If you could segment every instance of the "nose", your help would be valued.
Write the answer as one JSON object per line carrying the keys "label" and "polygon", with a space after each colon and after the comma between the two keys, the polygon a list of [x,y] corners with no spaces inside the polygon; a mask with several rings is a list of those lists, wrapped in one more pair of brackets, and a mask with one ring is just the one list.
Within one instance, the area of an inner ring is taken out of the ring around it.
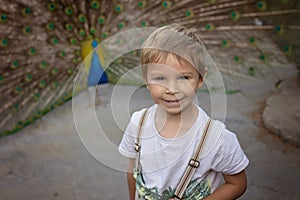
{"label": "nose", "polygon": [[166,86],[166,93],[169,94],[174,94],[178,92],[177,84],[176,81],[174,81],[170,80],[170,82],[169,80]]}

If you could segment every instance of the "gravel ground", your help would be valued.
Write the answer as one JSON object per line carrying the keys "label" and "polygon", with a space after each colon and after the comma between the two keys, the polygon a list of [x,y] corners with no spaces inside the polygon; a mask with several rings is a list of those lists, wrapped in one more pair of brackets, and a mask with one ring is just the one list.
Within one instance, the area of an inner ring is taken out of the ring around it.
{"label": "gravel ground", "polygon": [[[116,153],[116,148],[122,136],[122,132],[128,121],[129,116],[133,111],[152,103],[145,88],[136,89],[132,86],[120,86],[113,105],[116,115],[111,115],[111,95],[116,95],[111,92],[116,88],[112,85],[103,85],[97,89],[96,108],[91,102],[88,90],[74,98],[78,109],[75,113],[76,117],[77,131],[74,122],[71,101],[58,108],[16,134],[0,140],[0,199],[6,200],[59,199],[78,199],[82,200],[89,199],[127,199],[127,186],[124,172],[119,171],[126,167],[126,160]],[[226,126],[237,134],[241,144],[250,160],[250,164],[247,169],[248,179],[248,190],[240,199],[244,200],[299,199],[300,195],[299,185],[300,175],[300,149],[285,142],[265,129],[262,125],[262,111],[266,103],[266,99],[274,92],[273,84],[274,80],[267,81],[238,82],[243,92],[227,95],[227,107]],[[200,105],[210,114],[210,97],[208,93],[198,93]],[[100,133],[98,124],[103,129],[104,137]],[[129,110],[124,109],[124,103],[129,104]],[[127,99],[128,94],[132,94],[130,100]]]}

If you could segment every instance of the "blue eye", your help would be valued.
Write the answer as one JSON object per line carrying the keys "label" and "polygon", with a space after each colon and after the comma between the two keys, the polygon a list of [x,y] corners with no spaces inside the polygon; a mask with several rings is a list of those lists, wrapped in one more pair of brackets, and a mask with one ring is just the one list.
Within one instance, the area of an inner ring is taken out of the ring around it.
{"label": "blue eye", "polygon": [[182,80],[188,80],[189,78],[189,76],[180,76],[179,79]]}
{"label": "blue eye", "polygon": [[165,77],[153,77],[152,79],[156,81],[160,81],[165,80]]}

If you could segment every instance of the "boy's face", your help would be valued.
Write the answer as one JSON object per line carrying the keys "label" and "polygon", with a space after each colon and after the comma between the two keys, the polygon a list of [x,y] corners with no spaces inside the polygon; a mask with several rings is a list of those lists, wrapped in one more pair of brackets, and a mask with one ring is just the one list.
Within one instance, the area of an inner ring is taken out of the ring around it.
{"label": "boy's face", "polygon": [[179,114],[185,111],[189,111],[193,106],[192,102],[196,94],[197,88],[201,87],[203,82],[200,78],[198,71],[189,63],[185,61],[180,62],[173,56],[168,56],[165,64],[150,64],[147,68],[147,87],[154,102],[162,107],[169,114]]}

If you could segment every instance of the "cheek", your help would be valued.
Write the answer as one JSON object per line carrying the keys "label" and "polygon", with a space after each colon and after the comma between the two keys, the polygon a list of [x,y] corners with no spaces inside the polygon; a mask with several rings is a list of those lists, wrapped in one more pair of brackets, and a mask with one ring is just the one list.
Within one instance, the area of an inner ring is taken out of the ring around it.
{"label": "cheek", "polygon": [[182,91],[188,94],[193,94],[197,91],[198,85],[193,81],[186,83],[180,85],[181,91]]}
{"label": "cheek", "polygon": [[164,91],[164,87],[160,86],[162,85],[154,84],[149,84],[148,83],[147,88],[150,93],[152,97],[157,97],[161,95]]}
{"label": "cheek", "polygon": [[195,89],[191,89],[187,91],[186,94],[191,97],[194,98],[196,94],[197,90]]}

